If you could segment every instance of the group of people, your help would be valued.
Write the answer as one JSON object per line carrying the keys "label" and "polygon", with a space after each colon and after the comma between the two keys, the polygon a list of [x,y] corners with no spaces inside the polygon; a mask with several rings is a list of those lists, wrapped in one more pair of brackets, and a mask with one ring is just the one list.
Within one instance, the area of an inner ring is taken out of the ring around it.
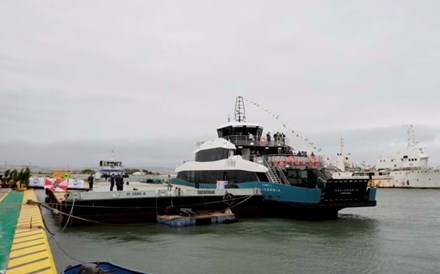
{"label": "group of people", "polygon": [[123,177],[119,174],[113,175],[115,174],[111,174],[110,179],[110,191],[113,191],[113,189],[116,183],[116,190],[118,191],[122,191],[123,189],[124,182],[123,181]]}
{"label": "group of people", "polygon": [[[298,151],[296,154],[296,156],[304,157],[308,157],[307,152],[308,151]],[[314,156],[314,153],[312,152],[311,156]]]}
{"label": "group of people", "polygon": [[[116,190],[118,191],[122,191],[124,183],[123,178],[121,174],[111,174],[109,178],[110,184],[110,191],[114,191],[113,190],[116,184]],[[93,190],[94,178],[93,174],[90,174],[87,180],[89,184],[89,189],[92,190]]]}
{"label": "group of people", "polygon": [[[276,132],[273,136],[274,142],[279,143],[284,143],[285,141],[285,137],[286,137],[284,133],[282,133]],[[271,141],[271,134],[269,131],[266,135],[266,139],[268,143],[269,142]]]}

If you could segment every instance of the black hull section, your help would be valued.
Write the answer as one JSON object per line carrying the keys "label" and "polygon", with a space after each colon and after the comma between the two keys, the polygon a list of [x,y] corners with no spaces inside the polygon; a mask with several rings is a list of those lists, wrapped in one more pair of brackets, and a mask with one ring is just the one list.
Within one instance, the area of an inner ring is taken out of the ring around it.
{"label": "black hull section", "polygon": [[332,219],[336,219],[338,215],[338,211],[344,208],[355,207],[371,207],[376,206],[376,201],[337,201],[322,201],[318,204],[310,204],[287,202],[265,199],[261,195],[247,196],[242,196],[236,195],[226,201],[224,196],[171,196],[119,199],[81,200],[58,202],[53,193],[49,191],[47,194],[46,202],[49,207],[54,208],[59,211],[57,217],[59,225],[97,224],[145,222],[157,223],[157,215],[172,214],[178,214],[181,208],[191,208],[192,211],[209,212],[223,210],[229,207],[237,218],[246,217],[274,217],[313,220]]}
{"label": "black hull section", "polygon": [[90,200],[86,201],[76,200],[75,203],[69,201],[56,204],[53,199],[48,198],[49,206],[59,209],[58,218],[59,224],[63,226],[68,222],[68,225],[92,223],[117,223],[140,222],[157,222],[157,215],[170,214],[179,212],[181,208],[190,208],[194,211],[198,211],[211,212],[231,208],[236,217],[263,216],[263,197],[259,195],[257,196],[235,196],[231,199],[225,200],[223,196],[205,196],[167,197],[128,199]]}

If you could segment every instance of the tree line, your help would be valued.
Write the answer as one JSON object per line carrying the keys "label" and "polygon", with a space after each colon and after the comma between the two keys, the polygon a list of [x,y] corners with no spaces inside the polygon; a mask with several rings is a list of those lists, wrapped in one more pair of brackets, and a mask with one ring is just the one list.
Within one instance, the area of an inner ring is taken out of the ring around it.
{"label": "tree line", "polygon": [[29,167],[27,167],[20,170],[19,171],[15,169],[13,170],[6,170],[3,175],[0,175],[0,183],[2,188],[17,188],[19,182],[22,186],[28,186],[29,184],[29,179],[31,175],[31,171],[30,171]]}

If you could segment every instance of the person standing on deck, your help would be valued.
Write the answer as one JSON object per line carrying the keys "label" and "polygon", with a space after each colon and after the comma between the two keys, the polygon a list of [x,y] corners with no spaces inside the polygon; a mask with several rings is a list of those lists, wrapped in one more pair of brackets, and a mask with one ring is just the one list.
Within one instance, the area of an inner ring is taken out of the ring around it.
{"label": "person standing on deck", "polygon": [[168,177],[166,184],[167,182],[167,190],[170,191],[172,190],[171,178],[169,174]]}
{"label": "person standing on deck", "polygon": [[122,191],[123,189],[123,179],[121,175],[119,174],[117,174],[115,178],[116,187],[117,191]]}
{"label": "person standing on deck", "polygon": [[87,180],[89,184],[89,190],[93,190],[93,186],[94,180],[93,173],[91,173],[88,178]]}
{"label": "person standing on deck", "polygon": [[114,191],[113,190],[115,183],[115,175],[113,174],[111,174],[110,179],[110,191]]}

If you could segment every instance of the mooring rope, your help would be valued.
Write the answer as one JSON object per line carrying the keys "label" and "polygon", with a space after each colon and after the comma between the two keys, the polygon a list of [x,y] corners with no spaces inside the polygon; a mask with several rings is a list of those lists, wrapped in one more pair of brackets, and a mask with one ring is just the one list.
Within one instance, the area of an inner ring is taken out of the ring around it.
{"label": "mooring rope", "polygon": [[[84,218],[77,216],[73,215],[71,210],[71,214],[65,213],[55,208],[50,207],[39,202],[37,202],[39,205],[47,209],[52,211],[53,213],[68,216],[71,218],[93,223],[107,225],[112,225],[112,223],[106,223],[93,220]],[[62,231],[64,230],[66,226],[62,229]],[[66,224],[68,223],[66,220]]]}
{"label": "mooring rope", "polygon": [[[255,193],[251,195],[247,197],[247,198],[240,202],[230,207],[231,208],[233,208],[245,202],[251,198],[255,195]],[[240,198],[235,198],[238,199]]]}
{"label": "mooring rope", "polygon": [[69,213],[68,218],[66,222],[64,227],[63,227],[62,231],[64,231],[68,224],[71,218],[73,211],[76,199],[74,197],[73,200],[71,207],[70,214]]}

